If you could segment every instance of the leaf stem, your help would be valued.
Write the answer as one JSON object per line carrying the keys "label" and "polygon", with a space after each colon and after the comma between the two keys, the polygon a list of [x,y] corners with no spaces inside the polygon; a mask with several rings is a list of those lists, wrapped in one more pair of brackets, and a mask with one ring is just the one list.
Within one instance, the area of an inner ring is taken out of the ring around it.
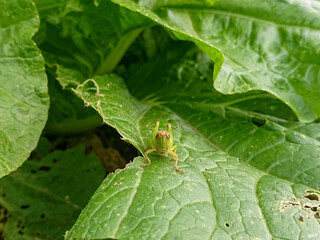
{"label": "leaf stem", "polygon": [[143,29],[137,29],[129,32],[122,37],[120,39],[117,45],[116,46],[110,53],[107,57],[100,65],[97,69],[95,73],[95,74],[100,75],[101,75],[112,72],[114,69],[116,67],[131,44],[136,38],[140,33]]}

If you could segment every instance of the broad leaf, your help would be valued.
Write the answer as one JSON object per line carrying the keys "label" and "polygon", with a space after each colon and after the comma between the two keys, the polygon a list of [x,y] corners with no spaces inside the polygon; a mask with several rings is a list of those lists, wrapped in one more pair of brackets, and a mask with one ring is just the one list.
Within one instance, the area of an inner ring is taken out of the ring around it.
{"label": "broad leaf", "polygon": [[121,7],[109,1],[103,1],[99,3],[95,1],[61,0],[54,4],[50,1],[44,0],[35,0],[43,20],[41,27],[41,31],[37,35],[36,39],[45,57],[46,63],[50,65],[57,64],[76,69],[81,72],[87,77],[97,74],[102,74],[111,72],[117,65],[132,42],[140,33],[143,26],[149,25],[150,21],[145,17]]}
{"label": "broad leaf", "polygon": [[[104,175],[104,172],[98,159],[95,155],[84,155],[84,146],[80,146],[66,151],[56,151],[45,156],[41,160],[33,158],[29,160],[17,171],[1,179],[0,184],[0,202],[5,214],[1,218],[1,225],[4,236],[6,240],[27,239],[63,239],[64,232],[72,225],[79,213],[102,180]],[[46,149],[45,140],[40,143],[39,149],[42,148]]]}
{"label": "broad leaf", "polygon": [[48,120],[46,126],[44,130],[45,134],[54,135],[65,135],[78,133],[87,131],[102,124],[102,118],[91,108],[78,107],[83,105],[83,101],[76,96],[70,91],[64,91],[61,87],[58,81],[48,72],[48,83],[50,98],[50,106]]}
{"label": "broad leaf", "polygon": [[[73,228],[67,233],[67,239],[97,239],[106,238],[129,239],[275,239],[298,239],[318,239],[320,235],[320,227],[317,219],[319,213],[315,206],[320,204],[318,192],[312,189],[319,190],[319,138],[320,128],[319,124],[304,125],[297,122],[281,119],[281,114],[285,114],[289,119],[293,117],[287,107],[270,95],[261,93],[243,94],[226,97],[211,88],[211,62],[205,55],[194,49],[181,46],[172,49],[143,66],[131,66],[134,70],[129,73],[128,85],[131,92],[143,101],[138,100],[129,93],[122,79],[115,75],[97,77],[84,81],[80,74],[70,70],[60,72],[62,84],[71,84],[80,83],[73,89],[84,101],[86,105],[90,105],[100,113],[106,123],[117,129],[124,139],[130,142],[143,153],[151,132],[156,120],[161,122],[160,128],[164,129],[167,122],[179,128],[174,131],[174,141],[179,146],[177,151],[180,161],[178,166],[184,170],[184,174],[175,171],[171,156],[163,157],[150,153],[152,164],[145,169],[139,166],[147,161],[141,157],[137,158],[126,168],[109,175],[99,188],[81,214]],[[260,109],[255,106],[261,100],[267,106]],[[269,115],[283,109],[284,113]],[[271,110],[267,116],[265,110]]]}
{"label": "broad leaf", "polygon": [[66,134],[82,132],[95,127],[101,125],[101,119],[95,112],[87,108],[79,107],[79,100],[67,91],[62,92],[54,81],[56,64],[75,69],[82,72],[86,77],[90,77],[95,74],[109,73],[115,68],[132,42],[138,35],[144,25],[149,24],[149,20],[139,14],[132,12],[109,1],[104,1],[99,4],[93,1],[63,0],[56,1],[46,0],[34,0],[41,16],[41,27],[35,39],[41,50],[45,58],[47,66],[51,66],[49,76],[49,84],[51,101],[49,117],[45,131],[49,134]]}
{"label": "broad leaf", "polygon": [[147,3],[138,0],[140,6],[133,1],[121,0],[112,1],[133,11],[138,12],[170,30],[180,39],[193,41],[205,52],[211,57],[215,64],[214,71],[215,88],[221,92],[226,94],[246,92],[252,90],[263,90],[272,93],[291,107],[301,121],[306,122],[312,121],[320,116],[320,86],[319,82],[320,70],[320,10],[318,1],[312,0],[306,4],[302,4],[298,1],[248,0],[238,2],[231,0],[217,0],[214,5],[208,4],[204,1],[154,1]]}
{"label": "broad leaf", "polygon": [[31,1],[27,0],[0,0],[0,76],[1,74],[0,83],[0,178],[19,167],[28,156],[32,150],[36,147],[39,137],[47,119],[49,100],[47,90],[47,79],[45,73],[43,58],[35,44],[31,39],[38,28],[39,20],[36,10]]}

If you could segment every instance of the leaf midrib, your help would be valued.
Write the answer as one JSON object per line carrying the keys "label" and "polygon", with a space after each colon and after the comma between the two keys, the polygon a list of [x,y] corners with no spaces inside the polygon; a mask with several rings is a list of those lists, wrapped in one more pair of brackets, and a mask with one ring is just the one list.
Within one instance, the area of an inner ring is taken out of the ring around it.
{"label": "leaf midrib", "polygon": [[12,176],[11,178],[9,174],[9,176],[12,180],[13,181],[39,192],[44,194],[48,196],[50,198],[58,201],[73,207],[75,209],[81,210],[82,208],[82,207],[75,203],[70,202],[63,198],[57,196],[53,194],[52,194],[46,190],[38,187],[30,182],[22,181]]}
{"label": "leaf midrib", "polygon": [[182,7],[168,6],[162,9],[164,9],[170,11],[172,8],[172,10],[184,12],[196,12],[200,11],[202,12],[213,13],[219,15],[231,16],[232,17],[245,19],[249,21],[252,21],[261,23],[271,25],[278,27],[286,28],[290,27],[298,29],[304,29],[316,31],[320,31],[320,28],[313,27],[300,25],[293,24],[289,24],[281,23],[264,19],[261,19],[253,16],[249,16],[237,13],[224,11],[220,10],[204,8],[192,9],[193,8]]}

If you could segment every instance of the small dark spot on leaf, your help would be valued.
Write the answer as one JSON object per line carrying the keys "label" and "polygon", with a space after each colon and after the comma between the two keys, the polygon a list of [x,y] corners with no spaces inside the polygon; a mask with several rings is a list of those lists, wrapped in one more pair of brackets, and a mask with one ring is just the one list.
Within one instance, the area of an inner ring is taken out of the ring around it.
{"label": "small dark spot on leaf", "polygon": [[29,205],[21,205],[20,208],[23,209],[27,209],[31,206]]}
{"label": "small dark spot on leaf", "polygon": [[208,170],[206,167],[205,170]]}
{"label": "small dark spot on leaf", "polygon": [[86,172],[90,172],[90,169],[86,169]]}
{"label": "small dark spot on leaf", "polygon": [[44,171],[49,171],[51,168],[52,167],[46,166],[42,166],[37,170]]}
{"label": "small dark spot on leaf", "polygon": [[17,223],[17,228],[21,228],[20,227],[22,223],[22,221],[20,219]]}
{"label": "small dark spot on leaf", "polygon": [[314,213],[316,214],[314,215],[316,219],[320,219],[320,212],[316,212],[318,213]]}
{"label": "small dark spot on leaf", "polygon": [[24,234],[22,230],[20,230],[17,232],[21,235],[25,235]]}
{"label": "small dark spot on leaf", "polygon": [[36,236],[40,236],[40,233],[38,232],[36,232]]}
{"label": "small dark spot on leaf", "polygon": [[2,196],[3,197],[5,198],[6,197],[6,193],[3,193]]}
{"label": "small dark spot on leaf", "polygon": [[41,219],[44,219],[45,218],[45,214],[42,213],[40,216]]}
{"label": "small dark spot on leaf", "polygon": [[251,119],[250,117],[250,122],[255,125],[255,126],[260,127],[264,125],[265,125],[266,121],[267,120],[263,119],[252,117]]}
{"label": "small dark spot on leaf", "polygon": [[300,214],[299,220],[303,222],[304,221],[304,217],[301,215]]}
{"label": "small dark spot on leaf", "polygon": [[34,174],[37,173],[37,172],[38,171],[34,170],[29,171]]}
{"label": "small dark spot on leaf", "polygon": [[227,221],[225,224],[225,227],[229,228],[230,226],[230,225]]}
{"label": "small dark spot on leaf", "polygon": [[58,159],[56,158],[55,157],[52,161],[53,163],[57,163]]}
{"label": "small dark spot on leaf", "polygon": [[307,193],[309,194],[304,194],[306,195],[302,196],[310,200],[315,201],[319,201],[320,199],[319,200],[319,195],[315,193]]}

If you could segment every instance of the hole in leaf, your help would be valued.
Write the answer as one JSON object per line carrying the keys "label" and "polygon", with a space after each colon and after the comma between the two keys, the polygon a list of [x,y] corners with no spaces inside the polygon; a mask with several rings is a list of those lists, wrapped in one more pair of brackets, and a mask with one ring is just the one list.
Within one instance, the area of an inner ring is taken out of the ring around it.
{"label": "hole in leaf", "polygon": [[319,201],[320,199],[319,200],[319,195],[315,193],[308,193],[303,196],[304,197],[310,200],[315,201]]}
{"label": "hole in leaf", "polygon": [[318,208],[316,207],[312,207],[311,210],[315,212],[317,212]]}
{"label": "hole in leaf", "polygon": [[255,126],[260,127],[264,125],[265,125],[266,121],[265,119],[261,119],[253,117],[251,119],[250,117],[250,122],[254,124]]}
{"label": "hole in leaf", "polygon": [[42,166],[37,170],[48,171],[52,168],[51,167],[47,166],[46,166]]}
{"label": "hole in leaf", "polygon": [[23,209],[27,209],[31,206],[29,205],[21,205],[20,208]]}
{"label": "hole in leaf", "polygon": [[230,226],[230,225],[227,221],[225,224],[225,227],[229,228]]}

